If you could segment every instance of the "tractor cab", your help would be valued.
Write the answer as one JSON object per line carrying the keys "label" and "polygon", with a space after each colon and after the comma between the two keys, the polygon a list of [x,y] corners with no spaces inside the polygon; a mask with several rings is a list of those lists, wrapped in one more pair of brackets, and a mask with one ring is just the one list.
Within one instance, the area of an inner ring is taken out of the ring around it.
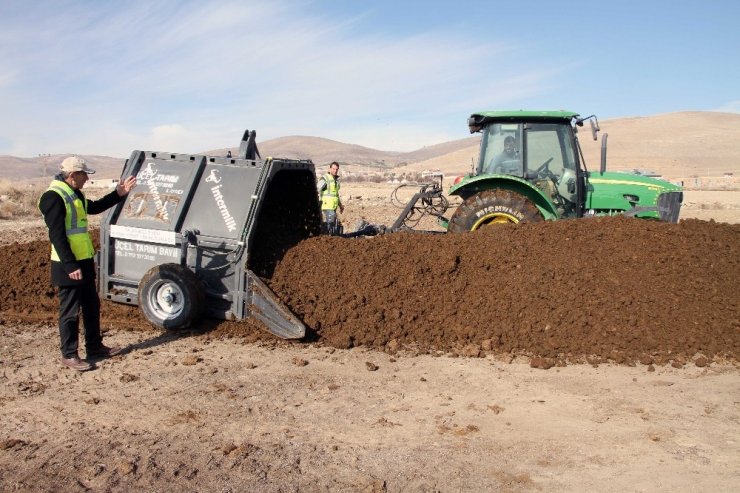
{"label": "tractor cab", "polygon": [[583,175],[579,171],[577,144],[571,121],[578,116],[570,113],[548,112],[528,120],[521,116],[519,121],[493,120],[486,125],[486,117],[482,115],[474,115],[471,119],[472,128],[481,128],[482,133],[481,148],[475,172],[475,176],[488,175],[504,175],[521,179],[536,187],[553,205],[559,216],[576,216],[581,210],[576,177]]}

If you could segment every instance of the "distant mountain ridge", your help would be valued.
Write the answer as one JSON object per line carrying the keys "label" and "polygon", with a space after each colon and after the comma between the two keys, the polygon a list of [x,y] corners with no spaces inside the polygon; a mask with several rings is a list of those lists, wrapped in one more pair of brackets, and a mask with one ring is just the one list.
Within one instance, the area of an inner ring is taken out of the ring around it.
{"label": "distant mountain ridge", "polygon": [[[256,143],[263,159],[269,156],[293,159],[311,159],[317,166],[326,165],[334,161],[351,165],[390,168],[422,161],[454,152],[475,145],[479,142],[479,137],[472,137],[424,147],[410,152],[384,151],[353,144],[348,144],[320,137],[300,136],[287,136]],[[225,155],[229,151],[236,155],[238,147],[208,151],[208,155]]]}
{"label": "distant mountain ridge", "polygon": [[[26,158],[4,155],[0,155],[0,179],[27,181],[45,181],[50,179],[57,173],[62,161],[71,154],[52,155]],[[78,155],[84,158],[89,167],[97,171],[93,178],[112,178],[120,176],[125,162],[125,158],[116,158],[107,156],[87,155]]]}
{"label": "distant mountain ridge", "polygon": [[[740,174],[740,114],[712,112],[679,112],[643,117],[633,117],[601,121],[602,135],[608,133],[608,168],[614,170],[648,169],[668,176],[719,176],[730,173]],[[345,165],[370,168],[396,168],[398,172],[438,169],[447,174],[466,173],[477,158],[480,135],[469,137],[429,146],[410,152],[383,151],[318,137],[302,136],[288,136],[257,143],[262,158],[270,156],[297,159],[312,159],[319,171],[335,160]],[[4,155],[0,156],[0,178],[19,180],[49,179],[56,171],[61,162],[68,154],[26,158]],[[125,159],[105,156],[81,155],[97,172],[94,178],[114,178],[120,175]],[[594,170],[599,167],[600,144],[592,140],[589,132],[584,128],[579,135],[587,165]],[[229,150],[236,156],[237,147],[202,152],[209,155],[225,156]]]}

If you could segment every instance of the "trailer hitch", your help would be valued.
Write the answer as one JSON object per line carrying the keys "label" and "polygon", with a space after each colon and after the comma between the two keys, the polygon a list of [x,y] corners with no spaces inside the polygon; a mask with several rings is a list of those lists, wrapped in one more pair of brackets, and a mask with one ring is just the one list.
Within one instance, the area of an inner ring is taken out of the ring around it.
{"label": "trailer hitch", "polygon": [[197,245],[197,235],[201,232],[197,230],[187,230],[183,231],[182,235],[182,239],[180,257],[180,265],[187,266],[187,250],[190,245]]}

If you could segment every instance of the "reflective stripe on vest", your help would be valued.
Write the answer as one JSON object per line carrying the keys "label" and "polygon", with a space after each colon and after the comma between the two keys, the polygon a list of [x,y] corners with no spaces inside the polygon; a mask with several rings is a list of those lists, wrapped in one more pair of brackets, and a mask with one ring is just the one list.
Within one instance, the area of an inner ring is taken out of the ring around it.
{"label": "reflective stripe on vest", "polygon": [[326,189],[322,191],[321,198],[321,210],[336,210],[339,202],[339,182],[328,172],[323,178],[326,184]]}
{"label": "reflective stripe on vest", "polygon": [[[81,200],[74,191],[67,183],[55,179],[50,185],[48,190],[53,191],[59,195],[64,201],[66,211],[65,218],[65,231],[72,251],[77,261],[94,257],[94,248],[87,228],[88,222],[87,220],[86,201]],[[51,259],[55,261],[61,260],[52,243],[51,250]]]}

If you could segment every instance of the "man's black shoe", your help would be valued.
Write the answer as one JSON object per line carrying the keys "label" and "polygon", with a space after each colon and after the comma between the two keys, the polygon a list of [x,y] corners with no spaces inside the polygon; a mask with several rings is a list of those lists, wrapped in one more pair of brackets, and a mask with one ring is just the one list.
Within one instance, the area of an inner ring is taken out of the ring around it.
{"label": "man's black shoe", "polygon": [[106,358],[110,357],[115,356],[123,352],[123,348],[118,346],[110,347],[101,344],[101,346],[87,351],[87,358]]}
{"label": "man's black shoe", "polygon": [[70,368],[80,371],[86,371],[91,370],[95,367],[91,363],[82,360],[77,356],[69,358],[62,358],[62,364]]}

